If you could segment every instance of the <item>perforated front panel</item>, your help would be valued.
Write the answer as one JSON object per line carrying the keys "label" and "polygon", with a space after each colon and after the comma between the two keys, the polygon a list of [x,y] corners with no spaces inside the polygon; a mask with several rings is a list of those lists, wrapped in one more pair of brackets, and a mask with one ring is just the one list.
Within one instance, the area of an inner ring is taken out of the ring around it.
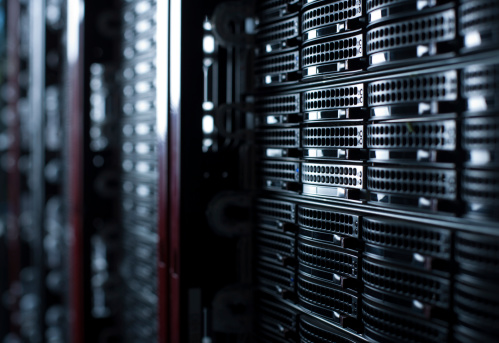
{"label": "perforated front panel", "polygon": [[259,286],[271,293],[276,295],[283,294],[283,291],[294,292],[295,286],[295,279],[296,279],[294,271],[269,263],[268,263],[259,260],[256,264],[256,275],[257,281]]}
{"label": "perforated front panel", "polygon": [[470,203],[485,204],[491,205],[496,204],[499,199],[499,174],[495,171],[467,170],[464,170],[462,180],[462,199]]}
{"label": "perforated front panel", "polygon": [[256,5],[257,11],[267,11],[282,7],[295,1],[296,0],[258,0]]}
{"label": "perforated front panel", "polygon": [[367,126],[367,148],[397,149],[425,149],[448,150],[450,151],[455,150],[457,138],[456,125],[455,121],[414,122],[409,122],[392,124],[372,124]]}
{"label": "perforated front panel", "polygon": [[368,189],[373,191],[428,197],[447,199],[455,199],[457,194],[457,183],[456,172],[452,170],[424,169],[380,168],[382,167],[368,167],[367,176]]}
{"label": "perforated front panel", "polygon": [[269,254],[273,254],[278,259],[284,257],[294,258],[295,254],[295,241],[294,237],[274,232],[268,231],[262,229],[258,229],[257,234],[256,240],[260,250],[267,252]]}
{"label": "perforated front panel", "polygon": [[267,25],[258,29],[256,36],[257,42],[260,44],[265,44],[274,42],[285,41],[285,40],[297,37],[299,32],[298,22],[298,18],[292,18],[287,20],[274,23]]}
{"label": "perforated front panel", "polygon": [[273,147],[292,148],[296,148],[300,146],[300,130],[297,128],[282,128],[280,129],[271,129],[259,131],[256,132],[256,139],[257,143],[264,147]]}
{"label": "perforated front panel", "polygon": [[301,342],[306,343],[354,343],[356,340],[341,336],[338,332],[334,332],[331,328],[322,326],[306,316],[302,315],[299,322],[299,330]]}
{"label": "perforated front panel", "polygon": [[334,250],[334,249],[330,247],[317,245],[310,242],[301,240],[302,241],[298,241],[297,252],[297,256],[300,263],[311,267],[324,270],[333,273],[353,278],[357,278],[358,274],[358,257],[343,251]]}
{"label": "perforated front panel", "polygon": [[461,35],[464,36],[464,46],[467,48],[482,48],[493,45],[497,45],[499,42],[499,36],[497,32],[499,27],[499,23],[497,19],[499,15],[499,5],[497,1],[485,0],[479,0],[477,1],[461,1],[459,9],[459,26]]}
{"label": "perforated front panel", "polygon": [[369,83],[367,87],[368,91],[367,99],[370,106],[377,106],[393,104],[405,104],[413,102],[446,101],[452,101],[457,99],[458,93],[457,73],[453,71],[431,74],[422,76],[390,79]]}
{"label": "perforated front panel", "polygon": [[333,315],[332,310],[344,315],[355,317],[358,315],[357,308],[357,297],[341,291],[314,282],[307,278],[300,276],[298,279],[298,296],[300,303],[306,308],[320,315],[324,315],[324,313],[328,313],[331,318]]}
{"label": "perforated front panel", "polygon": [[256,11],[260,22],[269,22],[277,20],[290,14],[287,9],[289,5],[296,3],[296,0],[258,0],[256,3]]}
{"label": "perforated front panel", "polygon": [[494,288],[494,284],[470,285],[460,281],[455,284],[455,305],[457,314],[459,319],[476,328],[483,332],[488,332],[497,333],[497,328],[494,323],[496,323],[499,318],[497,311],[499,307],[499,298],[498,298]]}
{"label": "perforated front panel", "polygon": [[354,215],[335,211],[304,206],[298,206],[298,225],[309,228],[315,231],[357,237],[358,233],[359,217]]}
{"label": "perforated front panel", "polygon": [[405,316],[404,314],[387,310],[383,308],[379,308],[374,304],[364,301],[362,311],[364,324],[367,330],[366,334],[369,338],[374,333],[373,339],[380,340],[384,340],[386,336],[393,341],[402,340],[408,342],[431,342],[435,343],[447,341],[447,331],[445,328],[415,320],[414,318]]}
{"label": "perforated front panel", "polygon": [[[450,296],[450,283],[445,279],[396,267],[390,265],[379,263],[371,259],[364,259],[362,263],[362,277],[365,285],[400,298],[384,299],[385,301],[404,307],[403,298],[407,298],[420,301],[427,304],[431,304],[446,308],[449,306]],[[412,307],[410,301],[404,306]]]}
{"label": "perforated front panel", "polygon": [[302,166],[302,182],[307,183],[334,186],[339,186],[353,188],[363,188],[363,179],[362,177],[364,169],[362,166],[347,165],[325,164],[303,163]]}
{"label": "perforated front panel", "polygon": [[[410,17],[398,22],[369,29],[366,34],[366,46],[367,54],[370,55],[370,66],[384,65],[387,62],[397,62],[409,59],[414,59],[441,54],[451,50],[442,46],[440,47],[435,44],[446,42],[451,43],[457,38],[456,19],[454,9],[450,9],[439,13],[431,14],[418,18]],[[377,53],[387,52],[383,54]]]}
{"label": "perforated front panel", "polygon": [[463,148],[467,150],[496,150],[499,146],[499,118],[480,118],[464,119],[462,126],[462,140]]}
{"label": "perforated front panel", "polygon": [[260,332],[266,332],[279,337],[284,336],[282,331],[295,330],[296,328],[297,314],[293,309],[282,304],[277,304],[269,297],[260,295],[257,300],[256,304],[256,308],[259,313],[259,315],[256,321],[257,330]]}
{"label": "perforated front panel", "polygon": [[260,59],[255,62],[255,73],[258,75],[269,75],[287,73],[297,71],[299,68],[299,52],[292,52],[290,53],[286,53]]}
{"label": "perforated front panel", "polygon": [[463,264],[467,264],[468,268],[477,269],[488,269],[492,272],[495,272],[499,266],[499,242],[492,240],[487,236],[470,233],[460,232],[456,234],[456,262]]}
{"label": "perforated front panel", "polygon": [[[383,7],[386,7],[395,4],[402,3],[405,1],[403,0],[366,0],[366,9],[368,13],[379,9]],[[410,1],[406,0],[405,2],[409,2]]]}
{"label": "perforated front panel", "polygon": [[364,242],[389,248],[415,253],[449,259],[451,250],[451,233],[447,230],[433,228],[429,228],[416,224],[390,220],[364,217],[362,221],[362,237]]}
{"label": "perforated front panel", "polygon": [[[304,32],[326,26],[346,21],[355,18],[360,18],[362,15],[362,0],[341,0],[329,4],[318,6],[303,12],[302,17],[302,32]],[[343,31],[344,29],[339,31]]]}
{"label": "perforated front panel", "polygon": [[300,112],[300,96],[297,94],[292,94],[288,95],[278,95],[266,97],[257,97],[255,103],[255,109],[258,114],[267,115],[276,115],[283,114],[296,113]]}
{"label": "perforated front panel", "polygon": [[257,200],[256,205],[257,215],[267,217],[279,220],[283,220],[289,222],[295,222],[295,213],[296,205],[290,202],[268,199],[261,198]]}
{"label": "perforated front panel", "polygon": [[408,46],[453,40],[456,36],[455,18],[455,14],[453,10],[449,10],[441,13],[426,16],[422,18],[407,20],[403,22],[378,27],[368,30],[367,35],[367,53],[370,54],[384,50]]}
{"label": "perforated front panel", "polygon": [[376,24],[385,21],[394,20],[398,18],[411,18],[419,13],[446,3],[448,0],[419,1],[403,0],[367,0],[366,5],[366,10],[368,14],[368,24]]}
{"label": "perforated front panel", "polygon": [[463,98],[467,101],[467,109],[470,114],[486,112],[497,109],[499,105],[497,94],[499,87],[499,67],[496,65],[489,66],[477,65],[467,67],[463,70],[462,75],[461,90]]}
{"label": "perforated front panel", "polygon": [[269,161],[265,161],[260,163],[260,173],[264,179],[273,179],[285,181],[299,181],[299,175],[300,167],[298,163],[290,162]]}
{"label": "perforated front panel", "polygon": [[360,107],[364,106],[364,90],[363,83],[346,87],[338,87],[318,90],[308,91],[303,93],[303,111],[311,111],[333,109],[337,108]]}
{"label": "perforated front panel", "polygon": [[302,133],[302,146],[305,148],[311,147],[330,148],[363,148],[364,144],[363,135],[363,126],[339,126],[331,127],[304,127]]}
{"label": "perforated front panel", "polygon": [[347,38],[331,40],[330,42],[310,45],[302,49],[302,67],[307,67],[316,65],[327,64],[332,62],[341,61],[358,58],[363,56],[364,52],[362,35],[355,35]]}

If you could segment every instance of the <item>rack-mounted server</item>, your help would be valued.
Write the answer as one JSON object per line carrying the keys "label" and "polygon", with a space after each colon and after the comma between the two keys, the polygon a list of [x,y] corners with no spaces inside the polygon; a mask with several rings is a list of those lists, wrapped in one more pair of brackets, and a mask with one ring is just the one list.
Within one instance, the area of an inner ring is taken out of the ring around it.
{"label": "rack-mounted server", "polygon": [[[256,40],[261,48],[272,30],[296,19],[300,29],[298,39],[292,38],[299,61],[298,71],[275,82],[270,76],[267,83],[255,83],[254,114],[257,137],[280,137],[276,139],[254,139],[260,161],[282,167],[272,175],[271,182],[257,183],[257,197],[276,204],[271,212],[261,210],[261,201],[257,200],[257,224],[274,216],[277,227],[294,236],[295,255],[296,297],[284,299],[274,294],[275,303],[293,303],[301,316],[311,315],[328,326],[328,330],[312,336],[301,323],[297,330],[303,342],[335,341],[330,335],[338,329],[352,341],[398,342],[491,340],[490,324],[478,327],[477,317],[490,321],[494,301],[490,291],[492,274],[453,255],[464,248],[461,236],[477,249],[482,239],[497,240],[494,229],[497,225],[492,207],[496,205],[495,146],[495,72],[497,43],[490,18],[496,7],[489,2],[428,1],[304,1],[286,5],[281,17],[268,17],[262,7],[279,5],[271,1],[258,1]],[[268,169],[256,169],[257,179],[269,180]],[[268,49],[267,53],[281,59],[281,50]],[[255,253],[259,256],[262,242],[257,239]],[[259,26],[265,27],[265,36],[259,36]],[[258,70],[266,70],[259,59]],[[489,306],[483,307],[485,298],[490,300]],[[472,231],[482,232],[472,238]]]}

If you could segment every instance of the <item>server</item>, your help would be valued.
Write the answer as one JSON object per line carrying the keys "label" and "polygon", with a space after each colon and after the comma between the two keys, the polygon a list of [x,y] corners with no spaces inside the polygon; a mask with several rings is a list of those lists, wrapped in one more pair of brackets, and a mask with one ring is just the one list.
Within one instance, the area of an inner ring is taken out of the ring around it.
{"label": "server", "polygon": [[[488,269],[493,265],[496,220],[492,208],[497,206],[494,147],[496,140],[494,116],[497,39],[490,19],[497,6],[491,2],[430,1],[349,1],[257,2],[255,43],[255,145],[260,153],[257,172],[256,235],[256,287],[276,304],[292,306],[299,313],[291,316],[298,325],[298,336],[288,337],[294,327],[276,320],[272,337],[262,341],[300,340],[306,342],[354,341],[397,342],[492,341],[493,314],[497,309],[491,291],[495,273]],[[266,309],[257,309],[255,315],[256,328],[264,327]],[[261,331],[264,338],[270,334],[267,329]],[[298,30],[291,24],[299,21]]]}

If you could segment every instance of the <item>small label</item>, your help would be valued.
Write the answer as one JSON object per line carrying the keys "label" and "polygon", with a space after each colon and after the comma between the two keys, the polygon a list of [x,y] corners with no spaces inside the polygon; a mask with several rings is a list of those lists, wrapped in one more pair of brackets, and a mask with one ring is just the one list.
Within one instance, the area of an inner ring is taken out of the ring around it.
{"label": "small label", "polygon": [[472,150],[470,153],[470,162],[473,164],[478,165],[482,165],[487,164],[491,162],[491,156],[489,151],[485,150]]}
{"label": "small label", "polygon": [[418,150],[417,153],[417,160],[420,161],[429,161],[430,159],[430,152],[425,150]]}
{"label": "small label", "polygon": [[304,70],[306,70],[306,75],[308,76],[312,75],[316,75],[317,73],[317,68],[315,67],[310,67]]}
{"label": "small label", "polygon": [[377,10],[372,12],[369,14],[369,22],[372,23],[381,19],[382,17],[382,12],[381,10]]}
{"label": "small label", "polygon": [[308,40],[315,39],[317,36],[317,30],[312,30],[306,33],[305,34],[305,39]]}
{"label": "small label", "polygon": [[268,148],[270,149],[266,149],[266,156],[269,157],[283,157],[285,155],[283,149],[272,149]]}
{"label": "small label", "polygon": [[476,31],[472,31],[474,32],[467,33],[465,36],[464,41],[465,45],[467,48],[471,48],[479,46],[482,44],[482,41],[480,33]]}
{"label": "small label", "polygon": [[471,111],[483,111],[487,110],[487,104],[486,99],[482,96],[474,96],[468,99],[468,109]]}
{"label": "small label", "polygon": [[431,206],[431,200],[423,197],[420,197],[418,201],[418,206],[421,208],[430,208]]}
{"label": "small label", "polygon": [[381,160],[389,160],[390,158],[390,156],[389,151],[383,150],[378,150],[376,151],[375,152],[375,158]]}
{"label": "small label", "polygon": [[429,50],[429,46],[423,45],[418,45],[417,48],[417,56],[420,57],[424,56],[429,54],[430,48]]}
{"label": "small label", "polygon": [[434,6],[436,5],[436,1],[434,0],[418,0],[417,3],[417,10],[419,10],[419,11],[428,7]]}
{"label": "small label", "polygon": [[373,116],[378,117],[390,116],[390,111],[389,107],[377,107],[372,109]]}
{"label": "small label", "polygon": [[308,112],[307,115],[308,116],[308,120],[316,120],[320,119],[320,112]]}
{"label": "small label", "polygon": [[431,112],[431,104],[427,103],[419,103],[418,109],[418,113],[419,115],[426,114]]}
{"label": "small label", "polygon": [[386,53],[378,53],[371,55],[370,58],[371,65],[377,65],[383,63],[384,63],[388,60],[387,55]]}

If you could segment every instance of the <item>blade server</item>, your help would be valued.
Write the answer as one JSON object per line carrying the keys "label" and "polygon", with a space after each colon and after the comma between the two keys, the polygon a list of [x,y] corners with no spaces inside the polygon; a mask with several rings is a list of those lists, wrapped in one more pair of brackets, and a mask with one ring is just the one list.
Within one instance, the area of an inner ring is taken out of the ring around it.
{"label": "blade server", "polygon": [[[496,218],[493,208],[497,203],[494,166],[495,128],[494,118],[496,53],[497,45],[491,18],[497,9],[491,1],[349,1],[258,1],[255,10],[257,21],[255,53],[255,143],[259,151],[257,175],[256,229],[256,277],[257,296],[294,310],[292,323],[276,318],[274,327],[265,326],[267,307],[257,308],[255,315],[255,324],[262,341],[351,342],[493,341],[494,297],[490,292],[495,277],[490,268],[493,264]],[[274,280],[258,278],[259,273],[272,273]],[[298,36],[292,29],[294,20],[299,22]]]}

